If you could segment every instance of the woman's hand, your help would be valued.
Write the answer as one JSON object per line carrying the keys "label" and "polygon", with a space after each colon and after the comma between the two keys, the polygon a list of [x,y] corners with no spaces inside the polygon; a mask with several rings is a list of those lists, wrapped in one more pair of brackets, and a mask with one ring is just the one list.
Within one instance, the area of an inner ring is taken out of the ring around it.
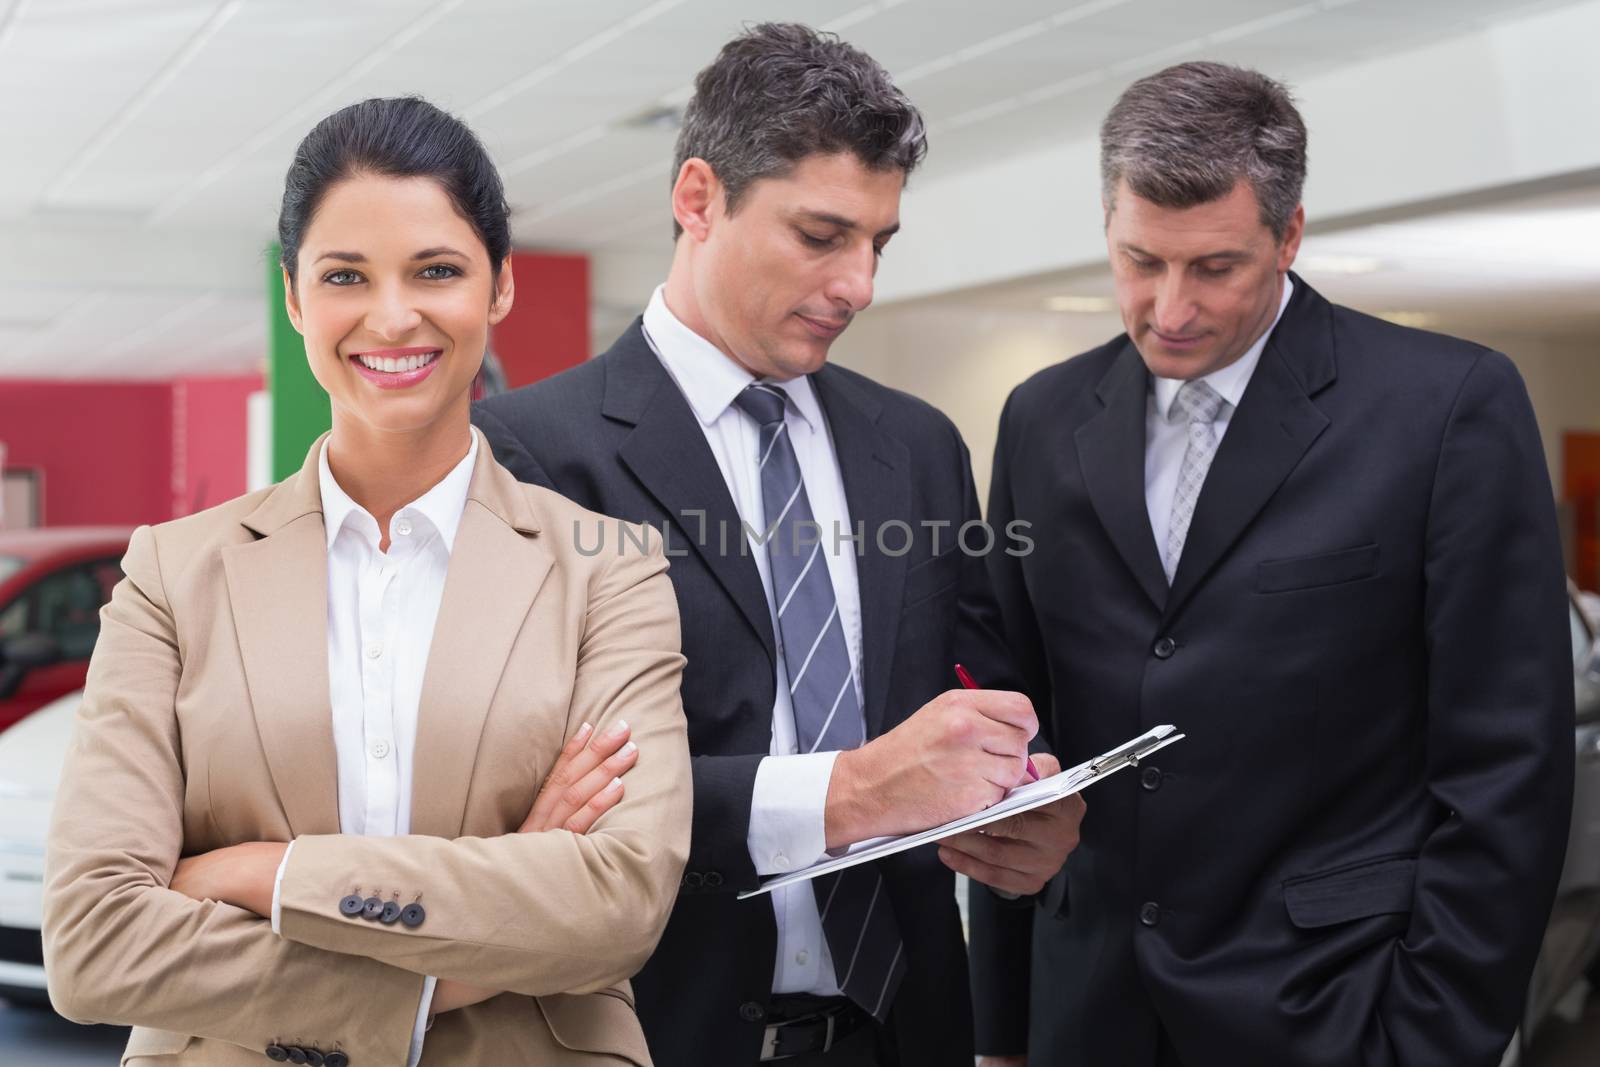
{"label": "woman's hand", "polygon": [[263,918],[270,918],[277,871],[288,846],[281,842],[247,842],[184,858],[178,864],[168,888],[197,900],[215,900],[247,910]]}
{"label": "woman's hand", "polygon": [[622,798],[624,789],[621,779],[637,762],[638,749],[629,739],[630,729],[626,722],[620,720],[592,740],[593,727],[586,722],[566,744],[542,786],[530,812],[519,829],[523,833],[561,829],[580,834],[586,833],[600,817]]}
{"label": "woman's hand", "polygon": [[[638,750],[629,740],[630,729],[625,721],[619,721],[591,741],[593,727],[586,722],[567,743],[541,787],[533,806],[517,832],[532,833],[561,829],[580,834],[586,833],[600,816],[616,804],[624,794],[621,779],[637,762]],[[430,1008],[431,1017],[484,1001],[502,992],[442,978],[437,982]]]}
{"label": "woman's hand", "polygon": [[[630,728],[621,720],[595,738],[592,727],[586,722],[563,749],[518,832],[527,833],[561,829],[582,835],[623,797],[621,777],[636,765],[639,750],[629,741]],[[181,859],[168,888],[197,900],[215,900],[248,910],[263,918],[270,918],[277,871],[288,845],[278,842],[248,842]],[[436,985],[431,1014],[450,1011],[489,999],[500,992],[442,978]]]}

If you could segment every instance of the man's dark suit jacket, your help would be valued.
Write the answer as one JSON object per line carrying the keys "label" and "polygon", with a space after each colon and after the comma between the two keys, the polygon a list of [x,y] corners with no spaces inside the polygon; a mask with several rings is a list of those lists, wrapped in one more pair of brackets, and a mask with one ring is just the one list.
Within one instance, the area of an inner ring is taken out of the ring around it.
{"label": "man's dark suit jacket", "polygon": [[[553,378],[479,403],[473,416],[500,461],[522,480],[552,488],[595,511],[667,530],[669,570],[682,613],[685,666],[683,689],[693,767],[694,810],[691,851],[679,898],[659,949],[634,982],[639,1010],[658,1067],[753,1064],[758,1057],[774,972],[777,933],[770,897],[736,900],[736,893],[759,884],[746,844],[755,774],[771,743],[776,653],[767,602],[728,490],[698,421],[635,323],[606,354]],[[924,403],[841,368],[827,366],[811,377],[831,430],[851,517],[867,533],[858,563],[863,624],[864,711],[870,737],[885,732],[955,683],[952,668],[959,656],[986,683],[1015,683],[993,673],[1008,669],[982,559],[954,548],[958,527],[979,516],[967,450],[949,419]],[[889,1021],[901,1064],[971,1067],[973,1043],[966,959],[951,873],[928,846],[881,862],[909,964]],[[967,543],[981,549],[983,538],[971,530]],[[585,547],[595,544],[594,531],[583,531]]]}
{"label": "man's dark suit jacket", "polygon": [[[985,890],[974,889],[974,975],[981,1049],[1029,1051],[1029,1066],[1122,1064],[1494,1066],[1514,1028],[1562,865],[1573,785],[1573,690],[1560,549],[1539,433],[1522,383],[1506,357],[1469,343],[1400,327],[1331,305],[1300,279],[1215,454],[1170,590],[1147,517],[1144,471],[1148,371],[1126,337],[1041,372],[1015,390],[1002,416],[988,520],[1031,519],[1039,549],[1027,558],[989,557],[1008,634],[1049,739],[1068,766],[1158,723],[1176,723],[1188,739],[1090,791],[1081,844],[1033,908],[1009,908]],[[1031,920],[1032,990],[1026,991]]]}

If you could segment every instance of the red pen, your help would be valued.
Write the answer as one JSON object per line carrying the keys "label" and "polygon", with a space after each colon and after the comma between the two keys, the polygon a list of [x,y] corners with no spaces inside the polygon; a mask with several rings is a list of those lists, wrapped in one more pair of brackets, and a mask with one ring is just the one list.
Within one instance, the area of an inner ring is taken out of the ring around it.
{"label": "red pen", "polygon": [[[955,664],[954,670],[962,686],[970,690],[975,690],[980,688],[967,670],[960,664]],[[1026,761],[1026,769],[1032,781],[1038,781],[1040,777],[1030,756]]]}

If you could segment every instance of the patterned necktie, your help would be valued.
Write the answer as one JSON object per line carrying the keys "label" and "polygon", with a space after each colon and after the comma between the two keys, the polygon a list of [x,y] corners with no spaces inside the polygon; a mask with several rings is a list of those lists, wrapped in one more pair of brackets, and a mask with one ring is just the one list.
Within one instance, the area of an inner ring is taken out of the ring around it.
{"label": "patterned necktie", "polygon": [[1187,421],[1188,439],[1172,504],[1164,563],[1170,585],[1176,572],[1199,496],[1218,444],[1214,423],[1224,402],[1223,398],[1203,380],[1186,381],[1178,392],[1168,415],[1169,419],[1181,418]]}
{"label": "patterned necktie", "polygon": [[[824,538],[817,529],[785,421],[785,394],[773,385],[752,383],[734,401],[760,425],[760,470],[771,576],[799,746],[805,752],[852,749],[865,742],[865,725],[845,636],[826,561],[820,557]],[[880,874],[869,864],[811,880],[839,987],[849,998],[882,1021],[886,1015],[905,967],[897,924]],[[807,543],[799,544],[797,534],[804,529]]]}

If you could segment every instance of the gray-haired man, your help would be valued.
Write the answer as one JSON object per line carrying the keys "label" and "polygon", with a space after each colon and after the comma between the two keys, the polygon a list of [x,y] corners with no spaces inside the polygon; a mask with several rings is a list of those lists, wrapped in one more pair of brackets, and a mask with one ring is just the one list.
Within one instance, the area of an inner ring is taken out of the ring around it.
{"label": "gray-haired man", "polygon": [[1036,905],[1010,909],[982,888],[974,892],[974,962],[981,1048],[1002,1065],[1376,1065],[1493,1067],[1514,1028],[1563,860],[1572,785],[1572,694],[1560,549],[1538,431],[1521,381],[1505,356],[1465,342],[1395,326],[1330,304],[1290,271],[1302,234],[1306,131],[1285,90],[1259,73],[1192,62],[1133,84],[1101,129],[1107,244],[1127,335],[1039,374],[1015,390],[1002,416],[988,520],[1051,531],[1048,552],[989,558],[1006,624],[1047,737],[1066,763],[1158,722],[1176,722],[1189,739],[1099,790],[1080,846]]}
{"label": "gray-haired man", "polygon": [[[475,416],[502,462],[524,479],[550,486],[599,512],[665,528],[684,628],[684,703],[690,726],[695,817],[685,884],[660,947],[635,982],[640,1013],[657,1065],[820,1064],[972,1067],[971,1015],[952,867],[1006,890],[1036,891],[1074,844],[1082,806],[1075,798],[1013,823],[1002,833],[958,839],[742,903],[735,893],[859,839],[927,827],[988,805],[1020,780],[1036,718],[1018,693],[949,691],[960,659],[986,684],[1003,685],[1010,671],[981,559],[958,546],[958,530],[979,518],[966,449],[948,418],[917,400],[825,363],[830,344],[871,300],[878,259],[898,227],[900,189],[925,150],[921,118],[876,62],[848,45],[800,26],[764,25],[733,40],[699,76],[680,137],[672,203],[676,242],[672,269],[643,315],[606,354],[562,376],[483,403]],[[740,524],[779,530],[770,543],[747,536]]]}

